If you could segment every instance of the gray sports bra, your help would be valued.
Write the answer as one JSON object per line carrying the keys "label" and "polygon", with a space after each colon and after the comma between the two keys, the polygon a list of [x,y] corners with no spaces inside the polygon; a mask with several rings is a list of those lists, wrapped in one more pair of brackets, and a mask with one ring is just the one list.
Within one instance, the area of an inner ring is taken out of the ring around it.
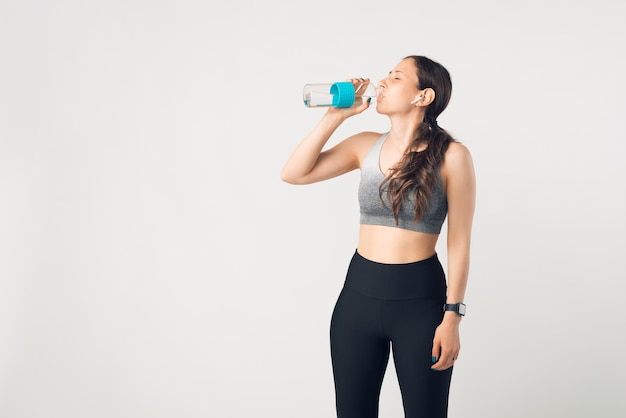
{"label": "gray sports bra", "polygon": [[385,178],[380,169],[379,159],[382,146],[389,133],[386,133],[374,144],[368,153],[361,167],[361,177],[358,194],[360,209],[360,224],[378,225],[402,228],[424,233],[439,234],[443,223],[447,215],[448,205],[439,170],[437,170],[437,181],[428,202],[428,206],[417,223],[414,222],[415,217],[414,200],[411,194],[409,200],[403,204],[399,213],[397,225],[393,214],[390,203],[387,197],[386,189],[383,189],[382,197],[385,204],[382,204],[378,188]]}

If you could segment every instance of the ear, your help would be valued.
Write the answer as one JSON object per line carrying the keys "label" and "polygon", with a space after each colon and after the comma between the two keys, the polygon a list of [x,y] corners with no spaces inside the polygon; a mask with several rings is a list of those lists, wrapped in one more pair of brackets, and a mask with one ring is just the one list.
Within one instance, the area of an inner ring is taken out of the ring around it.
{"label": "ear", "polygon": [[435,99],[435,93],[434,89],[430,88],[425,88],[427,89],[422,90],[416,97],[413,104],[417,106],[425,107],[431,104]]}

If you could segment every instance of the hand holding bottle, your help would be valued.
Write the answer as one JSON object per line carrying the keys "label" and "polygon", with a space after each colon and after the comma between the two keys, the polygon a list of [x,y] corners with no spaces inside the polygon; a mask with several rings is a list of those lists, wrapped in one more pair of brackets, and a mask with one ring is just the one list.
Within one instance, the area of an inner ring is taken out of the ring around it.
{"label": "hand holding bottle", "polygon": [[[372,97],[366,95],[370,84],[369,79],[355,78],[341,83],[343,89],[337,93],[346,93],[352,97],[349,102],[338,102],[343,106],[333,106],[331,88],[331,84],[326,85],[327,104],[319,104],[317,96],[309,95],[305,86],[304,99],[306,107],[317,107],[326,106],[327,110],[318,123],[299,144],[285,165],[281,175],[282,180],[293,184],[308,184],[338,176],[354,168],[353,164],[356,158],[352,146],[341,146],[322,151],[327,142],[336,129],[348,118],[362,112],[369,107]],[[359,138],[358,134],[352,138]]]}

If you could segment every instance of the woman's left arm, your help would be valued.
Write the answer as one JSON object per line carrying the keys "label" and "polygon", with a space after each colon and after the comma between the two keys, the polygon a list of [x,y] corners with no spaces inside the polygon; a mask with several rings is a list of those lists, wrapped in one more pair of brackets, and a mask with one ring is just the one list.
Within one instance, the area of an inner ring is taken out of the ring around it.
{"label": "woman's left arm", "polygon": [[[448,273],[447,303],[451,304],[463,302],[468,278],[470,253],[471,232],[475,206],[475,196],[476,192],[475,175],[471,154],[466,147],[458,143],[451,143],[446,153],[442,169],[442,175],[445,179],[448,204],[448,228],[447,245]],[[436,370],[445,370],[452,366],[457,358],[460,350],[459,326],[462,317],[454,312],[449,311],[444,313],[443,321],[437,328],[434,336],[432,353],[434,361],[432,368]]]}

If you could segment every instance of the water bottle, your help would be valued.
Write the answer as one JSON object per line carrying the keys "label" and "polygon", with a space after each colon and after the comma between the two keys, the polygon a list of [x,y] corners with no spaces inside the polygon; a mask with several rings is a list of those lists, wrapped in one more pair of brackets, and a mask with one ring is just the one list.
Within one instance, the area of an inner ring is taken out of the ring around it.
{"label": "water bottle", "polygon": [[333,83],[305,84],[303,91],[303,99],[305,107],[333,107],[344,108],[361,105],[366,100],[371,99],[370,101],[375,100],[379,92],[379,88],[371,83],[365,87],[364,83],[355,87],[352,82],[336,82]]}

